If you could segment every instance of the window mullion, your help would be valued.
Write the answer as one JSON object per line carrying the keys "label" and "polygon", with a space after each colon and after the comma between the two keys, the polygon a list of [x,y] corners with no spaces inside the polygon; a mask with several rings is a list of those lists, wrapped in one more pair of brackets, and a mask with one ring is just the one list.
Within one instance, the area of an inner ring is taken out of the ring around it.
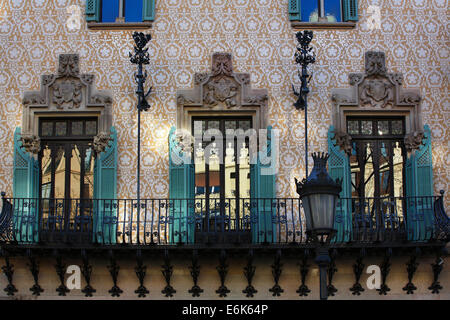
{"label": "window mullion", "polygon": [[116,22],[123,22],[125,21],[124,14],[124,0],[119,0],[119,15],[116,19]]}
{"label": "window mullion", "polygon": [[326,0],[319,0],[318,3],[318,9],[319,21],[324,18],[325,18],[325,10],[324,1]]}

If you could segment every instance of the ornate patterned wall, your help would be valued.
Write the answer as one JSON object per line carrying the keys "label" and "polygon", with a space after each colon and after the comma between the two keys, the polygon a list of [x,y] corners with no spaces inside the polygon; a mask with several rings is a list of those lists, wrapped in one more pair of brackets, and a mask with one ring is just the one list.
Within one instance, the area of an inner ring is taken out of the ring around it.
{"label": "ornate patterned wall", "polygon": [[[296,41],[287,16],[287,0],[157,0],[156,18],[152,31],[153,39],[150,46],[151,63],[148,67],[150,83],[155,88],[150,101],[152,106],[149,112],[143,114],[142,191],[144,197],[165,197],[168,193],[168,156],[167,137],[170,127],[176,123],[176,89],[193,87],[193,73],[210,71],[212,52],[232,52],[235,72],[251,73],[252,88],[267,88],[269,93],[269,123],[281,131],[280,151],[280,170],[277,180],[278,194],[286,196],[295,196],[293,178],[304,176],[303,115],[291,106],[295,99],[291,92],[291,83],[298,83],[293,57]],[[449,55],[448,22],[448,0],[359,0],[360,20],[355,29],[339,31],[316,31],[312,45],[316,48],[317,60],[311,85],[309,126],[312,151],[326,150],[327,131],[331,121],[331,89],[348,87],[348,73],[364,71],[364,52],[368,50],[385,51],[388,71],[404,73],[404,88],[419,88],[423,99],[422,107],[424,124],[429,124],[432,130],[435,191],[450,189],[450,131],[448,127],[450,112],[448,76]],[[81,73],[95,73],[97,88],[113,90],[113,123],[117,128],[119,140],[119,197],[131,197],[135,195],[136,137],[135,84],[133,78],[134,67],[129,62],[128,53],[132,48],[131,31],[88,30],[83,16],[79,29],[68,29],[67,22],[71,15],[66,9],[72,5],[78,5],[84,14],[84,0],[6,0],[0,3],[0,189],[12,193],[13,135],[15,127],[21,125],[22,106],[21,101],[25,90],[39,90],[40,74],[55,74],[59,53],[79,53]],[[378,5],[381,9],[381,28],[372,30],[367,25],[369,5]]]}

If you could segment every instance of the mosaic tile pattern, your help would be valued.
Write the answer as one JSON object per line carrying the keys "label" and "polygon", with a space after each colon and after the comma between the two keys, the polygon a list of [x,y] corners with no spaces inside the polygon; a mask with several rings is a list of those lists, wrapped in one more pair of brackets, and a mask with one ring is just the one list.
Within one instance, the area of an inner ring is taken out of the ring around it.
{"label": "mosaic tile pattern", "polygon": [[[232,52],[235,72],[251,73],[252,88],[267,88],[269,92],[269,123],[280,130],[280,170],[277,180],[278,195],[295,197],[294,178],[304,176],[304,117],[291,106],[295,99],[291,92],[291,83],[298,84],[297,72],[293,57],[295,49],[295,33],[288,20],[286,0],[157,0],[156,15],[150,48],[149,83],[155,89],[150,100],[151,110],[143,114],[142,179],[142,197],[166,197],[168,193],[168,153],[167,138],[170,127],[176,123],[176,89],[193,87],[194,72],[209,72],[213,52]],[[13,135],[15,127],[21,125],[22,108],[21,101],[24,91],[39,89],[40,75],[55,73],[59,53],[79,53],[81,72],[95,74],[97,88],[110,89],[114,92],[113,122],[117,129],[119,140],[119,197],[131,197],[135,195],[136,167],[136,125],[134,67],[129,63],[128,53],[132,48],[131,31],[88,30],[83,16],[77,21],[69,7],[75,5],[84,13],[85,0],[4,0],[0,4],[0,190],[12,193]],[[424,124],[429,124],[432,129],[435,192],[449,189],[450,158],[449,131],[450,105],[448,78],[449,52],[448,23],[448,0],[359,0],[360,20],[354,30],[316,31],[312,45],[316,48],[317,60],[311,85],[312,91],[309,98],[310,151],[326,150],[326,134],[331,121],[331,89],[348,87],[348,73],[364,71],[364,52],[368,50],[386,51],[386,64],[389,72],[403,72],[405,79],[404,88],[420,88],[423,99],[422,108]],[[368,7],[375,5],[381,8],[380,29],[370,30]],[[68,28],[78,24],[81,28]]]}

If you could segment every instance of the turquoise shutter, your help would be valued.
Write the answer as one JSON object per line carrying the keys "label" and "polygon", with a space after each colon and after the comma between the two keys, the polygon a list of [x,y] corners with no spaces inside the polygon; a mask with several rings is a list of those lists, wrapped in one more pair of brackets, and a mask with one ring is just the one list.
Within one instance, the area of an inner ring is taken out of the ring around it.
{"label": "turquoise shutter", "polygon": [[101,0],[86,0],[86,12],[85,10],[86,16],[86,21],[92,21],[99,22],[100,20],[101,4]]}
{"label": "turquoise shutter", "polygon": [[117,232],[117,199],[117,162],[118,158],[117,149],[117,133],[115,128],[111,126],[111,139],[108,146],[105,151],[99,154],[95,160],[94,173],[94,242],[109,244],[115,244]]}
{"label": "turquoise shutter", "polygon": [[169,214],[169,218],[167,219],[169,230],[169,243],[194,243],[195,224],[194,207],[194,197],[195,181],[194,164],[191,162],[190,155],[184,154],[179,145],[176,135],[176,128],[172,127],[169,134]]}
{"label": "turquoise shutter", "polygon": [[428,240],[432,237],[434,229],[433,200],[433,178],[432,161],[431,138],[431,132],[429,126],[425,124],[424,133],[423,144],[407,159],[405,167],[406,189],[406,196],[407,213],[406,217],[407,235],[408,240],[415,241],[424,241]]}
{"label": "turquoise shutter", "polygon": [[358,1],[356,0],[342,0],[343,8],[343,20],[346,21],[358,21]]}
{"label": "turquoise shutter", "polygon": [[328,154],[329,152],[328,167],[329,174],[334,180],[338,179],[342,179],[342,190],[340,194],[340,200],[336,209],[335,224],[334,228],[338,231],[333,241],[336,242],[347,242],[351,240],[352,227],[351,196],[351,172],[349,163],[349,159],[346,153],[340,149],[340,147],[336,145],[335,136],[335,130],[334,126],[330,126],[328,133]]}
{"label": "turquoise shutter", "polygon": [[300,21],[301,19],[301,0],[289,0],[289,19],[292,21]]}
{"label": "turquoise shutter", "polygon": [[145,21],[154,21],[155,15],[155,0],[143,0],[143,16],[142,20]]}
{"label": "turquoise shutter", "polygon": [[31,155],[27,153],[22,149],[21,132],[21,128],[17,127],[15,131],[14,136],[14,148],[13,191],[13,204],[14,208],[13,229],[16,239],[19,243],[34,242],[38,242],[38,225],[39,217],[38,213],[39,183],[39,170],[38,161]]}
{"label": "turquoise shutter", "polygon": [[[275,186],[276,174],[265,174],[268,172],[264,172],[264,168],[269,168],[274,165],[272,162],[262,165],[259,152],[255,163],[251,165],[250,171],[251,195],[251,217],[252,239],[253,243],[276,242],[276,215],[275,211],[276,199],[276,190]],[[272,128],[270,125],[267,130],[267,154],[272,160],[271,153],[271,132]]]}

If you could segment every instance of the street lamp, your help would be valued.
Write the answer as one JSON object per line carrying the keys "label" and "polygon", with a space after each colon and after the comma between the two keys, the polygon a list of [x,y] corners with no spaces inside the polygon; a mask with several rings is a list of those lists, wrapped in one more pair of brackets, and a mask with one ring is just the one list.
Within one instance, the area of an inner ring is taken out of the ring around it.
{"label": "street lamp", "polygon": [[[147,111],[150,107],[146,99],[149,95],[151,93],[152,87],[145,93],[143,88],[147,78],[147,71],[143,72],[143,64],[149,64],[149,60],[148,48],[144,49],[147,44],[151,39],[151,35],[140,32],[133,32],[133,38],[135,42],[133,55],[130,51],[129,55],[131,63],[138,65],[138,71],[134,75],[137,86],[136,94],[138,98],[137,108],[138,112],[138,135],[137,158],[137,214],[138,224],[139,226],[140,212],[140,143],[141,111]],[[138,244],[139,242],[139,231],[138,233]]]}
{"label": "street lamp", "polygon": [[327,286],[327,268],[330,262],[330,258],[328,252],[328,244],[336,231],[334,225],[336,208],[342,183],[339,179],[335,181],[330,177],[327,171],[326,166],[329,155],[324,153],[320,154],[313,153],[314,166],[312,172],[307,178],[300,182],[295,179],[296,187],[304,209],[306,224],[306,234],[316,243],[316,262],[319,266],[320,272],[320,298],[325,301],[328,297]]}
{"label": "street lamp", "polygon": [[297,49],[295,56],[296,63],[301,66],[301,71],[298,72],[298,76],[301,81],[301,86],[299,92],[295,88],[293,84],[292,86],[293,92],[298,98],[294,105],[297,110],[305,110],[305,157],[306,177],[308,177],[308,143],[307,112],[307,96],[310,91],[308,87],[308,84],[312,76],[308,74],[308,65],[315,63],[315,54],[313,48],[309,46],[313,38],[313,32],[306,30],[304,31],[299,31],[296,36],[298,42]]}

